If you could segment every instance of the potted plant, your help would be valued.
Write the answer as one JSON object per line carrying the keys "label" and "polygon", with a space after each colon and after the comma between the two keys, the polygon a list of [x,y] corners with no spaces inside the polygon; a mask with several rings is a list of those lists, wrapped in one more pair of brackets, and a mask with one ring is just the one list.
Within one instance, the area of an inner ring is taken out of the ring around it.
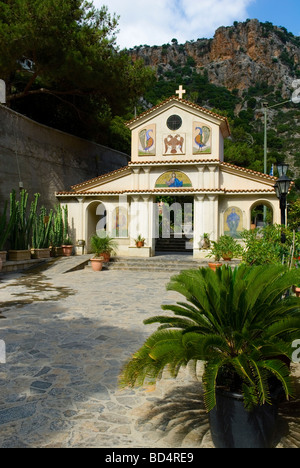
{"label": "potted plant", "polygon": [[16,201],[16,193],[14,189],[10,196],[10,215],[14,220],[10,234],[10,242],[11,250],[9,250],[9,259],[13,261],[30,260],[31,258],[31,252],[29,248],[31,241],[32,231],[32,227],[36,214],[39,194],[35,194],[34,199],[31,204],[29,213],[27,213],[28,194],[26,190],[23,189],[20,193],[20,200]]}
{"label": "potted plant", "polygon": [[290,370],[279,355],[290,359],[292,354],[292,343],[299,335],[300,322],[299,299],[294,296],[285,298],[284,294],[299,277],[297,270],[292,271],[281,265],[266,265],[253,267],[242,264],[232,270],[227,264],[213,272],[206,268],[184,271],[172,278],[166,288],[184,296],[188,302],[179,302],[175,305],[162,305],[163,310],[171,311],[174,315],[161,315],[145,320],[145,324],[160,323],[159,328],[148,338],[144,344],[123,367],[120,379],[121,386],[143,385],[145,381],[152,382],[160,378],[167,367],[173,378],[177,376],[181,367],[191,362],[204,361],[205,368],[202,378],[206,408],[210,415],[211,432],[215,446],[221,448],[267,448],[272,446],[272,437],[276,423],[276,408],[280,392],[287,399],[293,396],[293,388]]}
{"label": "potted plant", "polygon": [[104,258],[102,254],[103,246],[102,238],[101,238],[97,235],[93,235],[90,240],[91,246],[91,252],[95,254],[93,258],[90,259],[93,271],[101,271],[103,267]]}
{"label": "potted plant", "polygon": [[209,235],[208,233],[204,233],[202,238],[201,241],[201,248],[204,249],[209,249],[211,247],[211,243],[210,240]]}
{"label": "potted plant", "polygon": [[68,237],[66,237],[63,242],[62,247],[63,256],[67,256],[68,257],[72,255],[73,249],[73,244],[72,240]]}
{"label": "potted plant", "polygon": [[0,258],[2,262],[2,266],[6,261],[6,257],[7,253],[4,249],[7,241],[10,235],[11,230],[13,225],[15,221],[13,216],[10,216],[9,220],[7,220],[7,209],[8,203],[6,200],[4,207],[3,213],[0,217]]}
{"label": "potted plant", "polygon": [[61,206],[57,204],[57,206],[54,213],[53,214],[53,219],[51,232],[50,236],[51,248],[51,256],[54,257],[62,256],[63,254],[62,247],[64,235],[63,219]]}
{"label": "potted plant", "polygon": [[53,210],[50,210],[49,215],[47,215],[46,208],[42,207],[38,216],[37,214],[33,223],[32,236],[32,242],[31,257],[37,259],[46,258],[50,258],[50,236],[52,224]]}
{"label": "potted plant", "polygon": [[73,247],[73,243],[69,236],[68,231],[68,207],[66,206],[62,208],[64,212],[63,231],[63,241],[62,246],[63,256],[70,256],[72,255]]}
{"label": "potted plant", "polygon": [[139,248],[143,247],[145,242],[145,238],[142,237],[140,233],[137,238],[136,240],[135,238],[136,247]]}
{"label": "potted plant", "polygon": [[206,256],[209,257],[214,257],[215,262],[209,262],[208,265],[211,270],[216,271],[216,268],[218,268],[222,266],[222,264],[220,261],[221,255],[221,251],[217,242],[213,241],[212,242],[211,252]]}
{"label": "potted plant", "polygon": [[[109,236],[100,237],[96,234],[91,237],[91,246],[93,250],[93,243],[97,241],[98,251],[104,259],[104,262],[109,262],[110,260],[111,255],[115,254],[117,249],[117,244],[115,240]],[[95,241],[96,237],[98,239]]]}
{"label": "potted plant", "polygon": [[228,235],[224,235],[219,238],[218,244],[218,247],[221,253],[222,258],[226,261],[230,261],[235,257],[242,255],[243,251],[242,247],[238,244],[237,240]]}

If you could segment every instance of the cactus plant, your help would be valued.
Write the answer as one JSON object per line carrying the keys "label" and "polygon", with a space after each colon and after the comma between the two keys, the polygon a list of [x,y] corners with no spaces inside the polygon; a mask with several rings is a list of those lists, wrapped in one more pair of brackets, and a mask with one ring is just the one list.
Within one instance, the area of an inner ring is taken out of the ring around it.
{"label": "cactus plant", "polygon": [[52,247],[60,247],[63,243],[64,230],[63,225],[63,221],[62,210],[60,206],[61,205],[57,205],[55,212],[54,214],[53,212],[53,219],[51,235],[50,234],[51,243]]}
{"label": "cactus plant", "polygon": [[27,214],[28,193],[25,189],[20,192],[20,200],[17,202],[15,189],[11,191],[10,198],[10,216],[14,221],[10,234],[10,238],[11,246],[12,250],[28,250],[30,244],[32,232],[32,227],[36,214],[39,196],[39,194],[34,194],[34,199],[31,204],[29,214]]}
{"label": "cactus plant", "polygon": [[2,215],[0,215],[0,251],[2,251],[3,250],[7,240],[8,239],[13,225],[14,225],[15,221],[14,217],[10,217],[9,221],[8,219],[7,221],[7,212],[8,202],[6,201]]}
{"label": "cactus plant", "polygon": [[40,249],[49,248],[50,242],[50,234],[52,223],[53,214],[53,210],[50,210],[48,217],[47,212],[45,207],[41,207],[40,214],[36,216],[33,224],[32,247],[35,249]]}

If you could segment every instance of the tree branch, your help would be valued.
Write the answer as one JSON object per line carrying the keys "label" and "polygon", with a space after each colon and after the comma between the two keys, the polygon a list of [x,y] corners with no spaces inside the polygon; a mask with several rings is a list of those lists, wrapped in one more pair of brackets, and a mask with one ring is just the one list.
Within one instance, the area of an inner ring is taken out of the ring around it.
{"label": "tree branch", "polygon": [[62,101],[64,103],[72,107],[77,113],[80,120],[82,120],[80,111],[75,105],[59,96],[64,95],[86,95],[78,90],[66,91],[65,92],[59,91],[52,91],[45,88],[41,88],[37,90],[28,91],[26,94],[24,90],[22,93],[12,94],[8,96],[7,97],[7,102],[10,102],[30,95],[47,94],[51,95]]}
{"label": "tree branch", "polygon": [[7,102],[10,102],[27,96],[41,94],[49,94],[59,97],[57,96],[64,95],[76,95],[81,96],[90,94],[88,93],[84,93],[78,90],[62,91],[52,91],[45,88],[40,88],[40,89],[29,91],[24,90],[23,92],[9,95],[6,97]]}

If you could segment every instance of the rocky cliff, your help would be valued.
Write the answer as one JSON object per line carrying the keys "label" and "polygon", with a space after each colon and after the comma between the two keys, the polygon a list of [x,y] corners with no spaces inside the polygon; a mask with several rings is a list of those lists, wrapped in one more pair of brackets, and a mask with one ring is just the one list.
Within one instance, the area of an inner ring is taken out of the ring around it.
{"label": "rocky cliff", "polygon": [[264,82],[280,90],[283,97],[290,96],[292,83],[295,79],[300,78],[300,37],[296,37],[284,28],[275,26],[271,23],[262,23],[254,19],[241,23],[236,22],[230,27],[220,27],[215,33],[213,39],[200,39],[180,45],[174,38],[171,44],[151,47],[145,45],[133,48],[129,51],[133,59],[143,58],[146,64],[155,68],[159,76],[164,74],[179,66],[191,66],[200,73],[206,70],[210,83],[223,86],[230,90],[238,89],[240,95],[245,90],[259,82]]}

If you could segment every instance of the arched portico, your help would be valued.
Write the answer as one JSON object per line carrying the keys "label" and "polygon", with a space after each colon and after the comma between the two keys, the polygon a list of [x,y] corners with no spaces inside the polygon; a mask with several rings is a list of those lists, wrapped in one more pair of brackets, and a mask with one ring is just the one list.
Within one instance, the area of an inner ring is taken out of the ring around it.
{"label": "arched portico", "polygon": [[252,204],[249,211],[250,227],[263,227],[265,223],[268,224],[274,224],[278,221],[275,218],[275,208],[272,202],[268,200],[263,199],[259,199]]}
{"label": "arched portico", "polygon": [[105,204],[99,200],[95,200],[88,204],[86,209],[86,213],[85,217],[86,221],[86,234],[85,238],[86,238],[87,251],[90,251],[90,237],[96,233],[100,236],[106,234],[107,218],[107,212]]}

